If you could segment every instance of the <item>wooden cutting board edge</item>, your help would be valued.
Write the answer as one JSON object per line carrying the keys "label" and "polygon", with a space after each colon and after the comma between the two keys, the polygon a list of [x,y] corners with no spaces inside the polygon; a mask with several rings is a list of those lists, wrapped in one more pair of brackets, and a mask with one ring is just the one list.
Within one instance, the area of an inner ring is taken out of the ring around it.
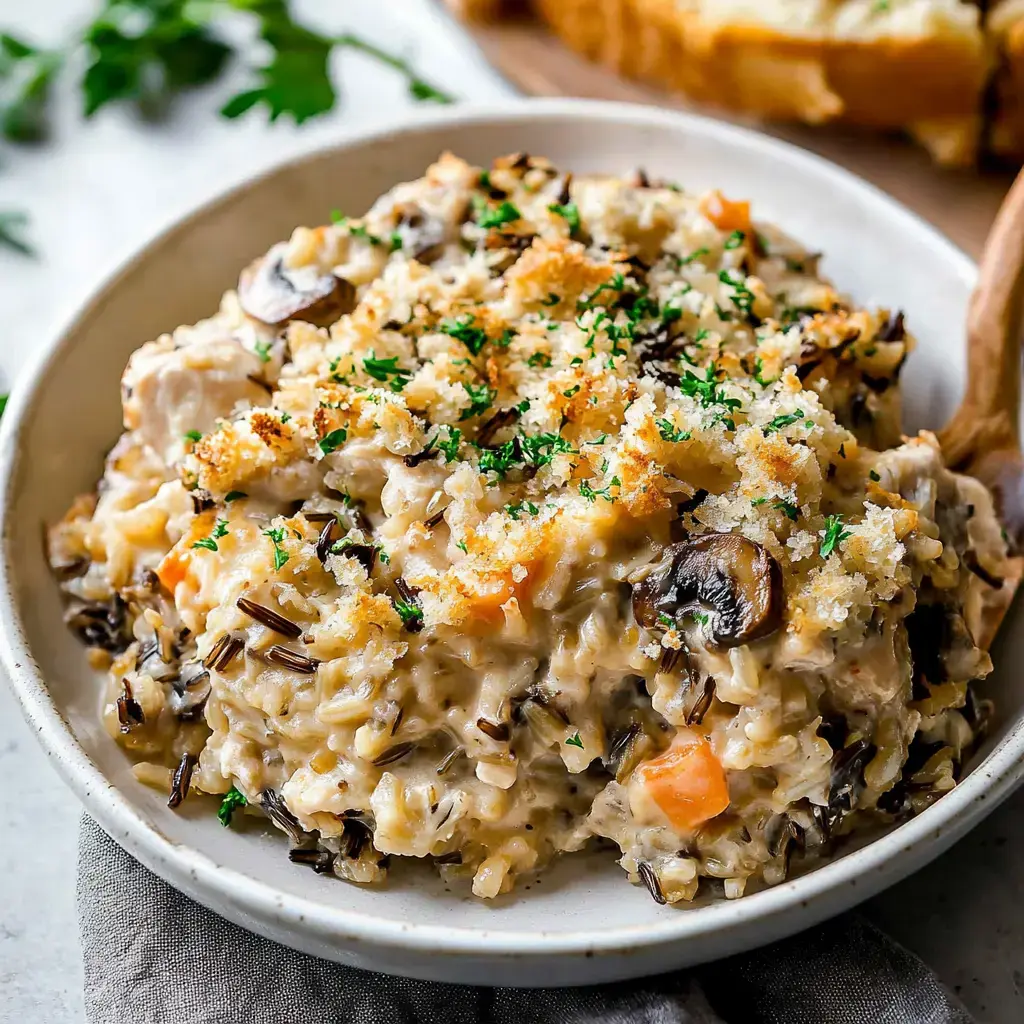
{"label": "wooden cutting board edge", "polygon": [[1012,173],[936,167],[925,152],[907,140],[841,127],[814,128],[796,125],[763,124],[753,119],[702,107],[649,86],[626,80],[577,56],[539,24],[526,21],[495,25],[472,26],[470,30],[483,51],[503,75],[529,95],[586,97],[665,106],[707,114],[732,123],[753,127],[822,155],[877,185],[937,227],[976,260],[1001,201],[1014,177]]}

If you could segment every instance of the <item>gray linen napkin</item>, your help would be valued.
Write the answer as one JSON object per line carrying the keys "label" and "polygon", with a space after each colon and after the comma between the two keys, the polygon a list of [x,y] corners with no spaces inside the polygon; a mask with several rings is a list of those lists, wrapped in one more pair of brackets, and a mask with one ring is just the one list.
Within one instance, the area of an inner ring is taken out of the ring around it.
{"label": "gray linen napkin", "polygon": [[770,947],[693,970],[633,982],[582,989],[540,990],[488,989],[412,981],[349,968],[298,953],[231,925],[171,888],[119,848],[90,818],[84,817],[80,836],[78,901],[85,974],[85,1006],[90,1024],[845,1024],[971,1024],[971,1018],[922,962],[857,916],[849,915]]}

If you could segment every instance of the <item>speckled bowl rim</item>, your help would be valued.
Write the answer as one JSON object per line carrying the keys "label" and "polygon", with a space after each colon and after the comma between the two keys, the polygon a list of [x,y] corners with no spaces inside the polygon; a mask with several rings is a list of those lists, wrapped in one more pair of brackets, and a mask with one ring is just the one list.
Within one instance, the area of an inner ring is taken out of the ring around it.
{"label": "speckled bowl rim", "polygon": [[388,921],[284,893],[218,863],[194,849],[174,844],[141,818],[84,752],[50,698],[27,641],[13,592],[18,560],[8,538],[19,448],[33,406],[49,372],[77,330],[118,287],[132,262],[188,230],[210,210],[278,171],[328,150],[355,149],[372,142],[433,131],[442,126],[573,118],[596,124],[629,120],[635,124],[714,138],[756,155],[769,153],[801,170],[832,179],[837,189],[874,205],[883,204],[896,229],[919,234],[940,251],[968,285],[977,276],[974,263],[938,231],[878,189],[828,161],[782,141],[696,115],[618,103],[563,99],[515,101],[417,112],[414,119],[341,135],[336,144],[314,146],[220,192],[130,256],[36,355],[16,386],[0,428],[0,655],[18,701],[57,770],[105,830],[125,848],[178,888],[211,891],[252,919],[279,922],[292,929],[350,943],[458,957],[530,957],[557,955],[643,954],[653,948],[746,930],[752,938],[733,943],[736,949],[782,931],[771,918],[791,932],[866,898],[918,867],[972,827],[1012,792],[1024,775],[1024,722],[1018,721],[991,753],[952,791],[920,815],[864,847],[807,874],[735,901],[723,901],[666,915],[663,923],[609,927],[601,933],[469,928],[412,921]]}

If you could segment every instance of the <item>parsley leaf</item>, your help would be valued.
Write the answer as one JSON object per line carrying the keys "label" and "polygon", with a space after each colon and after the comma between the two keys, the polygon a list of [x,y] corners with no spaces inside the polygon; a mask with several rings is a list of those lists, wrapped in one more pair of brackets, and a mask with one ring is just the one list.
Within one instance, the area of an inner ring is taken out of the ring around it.
{"label": "parsley leaf", "polygon": [[434,446],[445,455],[446,465],[457,459],[462,437],[461,431],[457,428],[449,426],[446,428],[448,436],[446,440],[441,440],[439,433],[435,438],[433,442]]}
{"label": "parsley leaf", "polygon": [[549,354],[542,352],[536,352],[531,355],[527,361],[527,365],[533,368],[549,368],[552,364],[552,360]]}
{"label": "parsley leaf", "polygon": [[9,394],[0,394],[0,418],[2,418],[9,400]]}
{"label": "parsley leaf", "polygon": [[462,342],[474,357],[478,355],[488,340],[486,332],[481,328],[473,326],[475,319],[471,313],[452,320],[444,320],[439,326],[440,332]]}
{"label": "parsley leaf", "polygon": [[479,197],[474,197],[474,204],[476,211],[478,225],[485,229],[498,228],[521,219],[522,215],[516,206],[507,200],[492,210],[488,205],[487,202]]}
{"label": "parsley leaf", "polygon": [[571,235],[577,233],[582,225],[578,208],[575,203],[571,202],[567,204],[552,203],[548,207],[549,211],[558,215],[565,219],[570,230]]}
{"label": "parsley leaf", "polygon": [[880,474],[879,474],[874,470],[869,470],[869,477],[871,481],[878,482],[881,480]]}
{"label": "parsley leaf", "polygon": [[390,389],[396,393],[401,392],[413,376],[414,371],[398,366],[398,357],[383,358],[379,359],[372,357],[363,359],[363,367],[366,373],[376,380],[387,383]]}
{"label": "parsley leaf", "polygon": [[344,443],[347,438],[347,431],[344,427],[332,431],[318,441],[321,451],[325,454],[329,454],[335,451]]}
{"label": "parsley leaf", "polygon": [[28,215],[21,211],[0,211],[0,246],[11,250],[21,255],[30,257],[35,256],[35,251],[29,243],[24,239],[23,232],[29,220]]}
{"label": "parsley leaf", "polygon": [[271,348],[271,342],[264,340],[258,340],[255,344],[254,349],[255,353],[263,363],[268,363],[271,358],[270,350]]}
{"label": "parsley leaf", "polygon": [[680,442],[688,440],[692,437],[690,432],[677,429],[668,419],[661,419],[657,421],[661,438],[668,442]]}
{"label": "parsley leaf", "polygon": [[841,515],[829,515],[826,519],[826,526],[819,552],[822,558],[828,558],[835,549],[837,544],[851,536],[851,531],[843,529],[843,523]]}
{"label": "parsley leaf", "polygon": [[803,419],[805,414],[802,410],[798,410],[790,414],[784,414],[774,417],[763,429],[763,434],[767,436],[784,428],[798,422]]}
{"label": "parsley leaf", "polygon": [[785,500],[781,500],[773,504],[773,508],[783,512],[790,520],[795,522],[798,518],[800,513],[798,506]]}
{"label": "parsley leaf", "polygon": [[47,104],[51,83],[64,61],[60,53],[36,48],[8,34],[0,34],[0,135],[13,142],[34,142],[45,138],[49,129]]}
{"label": "parsley leaf", "polygon": [[285,537],[285,532],[283,528],[265,529],[262,533],[272,541],[274,552],[274,565],[275,571],[279,571],[289,561],[289,554],[280,547]]}
{"label": "parsley leaf", "polygon": [[217,541],[228,534],[228,521],[224,519],[217,519],[214,529],[210,536],[201,539],[195,542],[190,546],[194,549],[201,548],[212,551],[218,551],[218,546]]}
{"label": "parsley leaf", "polygon": [[474,385],[463,382],[463,386],[470,399],[470,406],[460,414],[460,420],[466,420],[481,414],[491,407],[497,392],[485,384]]}
{"label": "parsley leaf", "polygon": [[186,441],[197,443],[202,439],[203,435],[199,430],[191,430],[186,432],[183,436]]}
{"label": "parsley leaf", "polygon": [[244,795],[233,785],[223,798],[217,813],[218,818],[223,826],[228,827],[231,823],[234,812],[236,809],[247,806],[247,801]]}
{"label": "parsley leaf", "polygon": [[621,483],[617,477],[613,477],[609,487],[601,489],[595,489],[586,481],[581,481],[579,485],[579,494],[591,502],[595,502],[598,497],[602,497],[609,502],[613,502],[617,499],[610,493],[613,486],[621,486]]}
{"label": "parsley leaf", "polygon": [[539,507],[527,500],[523,500],[515,504],[510,504],[505,506],[505,510],[510,516],[514,520],[518,521],[521,515],[528,513],[534,516],[539,514]]}
{"label": "parsley leaf", "polygon": [[584,745],[578,730],[573,736],[565,740],[565,744],[577,747],[583,750]]}
{"label": "parsley leaf", "polygon": [[418,605],[412,602],[407,602],[399,598],[394,600],[393,604],[403,623],[406,628],[414,631],[422,627],[423,619],[423,611]]}
{"label": "parsley leaf", "polygon": [[733,250],[743,245],[746,239],[745,232],[738,230],[734,230],[726,240],[724,246],[724,250]]}
{"label": "parsley leaf", "polygon": [[247,493],[239,490],[232,490],[226,494],[224,499],[225,503],[231,503],[237,500],[244,499],[248,497]]}

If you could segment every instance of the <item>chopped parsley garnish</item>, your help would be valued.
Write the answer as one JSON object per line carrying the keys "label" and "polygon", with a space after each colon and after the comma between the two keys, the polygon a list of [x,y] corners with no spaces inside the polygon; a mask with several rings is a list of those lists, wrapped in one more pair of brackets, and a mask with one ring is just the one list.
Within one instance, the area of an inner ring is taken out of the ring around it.
{"label": "chopped parsley garnish", "polygon": [[851,531],[844,529],[841,515],[829,515],[826,519],[826,526],[819,552],[822,558],[828,558],[836,548],[837,544],[851,536]]}
{"label": "chopped parsley garnish", "polygon": [[486,332],[481,328],[473,327],[474,319],[473,314],[467,314],[456,319],[443,321],[439,327],[440,332],[462,342],[473,355],[478,355],[488,340]]}
{"label": "chopped parsley garnish", "polygon": [[228,534],[228,521],[224,519],[218,519],[211,535],[195,542],[190,546],[194,549],[200,548],[212,551],[218,551],[218,545],[217,541]]}
{"label": "chopped parsley garnish", "polygon": [[763,376],[763,360],[759,357],[755,359],[755,367],[753,377],[756,382],[763,387],[769,386],[774,380],[766,380]]}
{"label": "chopped parsley garnish", "polygon": [[363,359],[363,367],[366,373],[376,380],[387,383],[390,389],[396,393],[402,391],[413,375],[413,371],[398,365],[398,357],[380,358],[371,357]]}
{"label": "chopped parsley garnish", "polygon": [[710,619],[708,614],[695,611],[690,613],[695,621],[700,625],[705,626],[709,623]]}
{"label": "chopped parsley garnish", "polygon": [[691,434],[689,431],[679,430],[667,419],[661,419],[657,421],[661,438],[668,442],[680,442],[690,440]]}
{"label": "chopped parsley garnish", "polygon": [[403,240],[401,234],[395,230],[390,237],[390,250],[392,253],[400,251],[403,249]]}
{"label": "chopped parsley garnish", "polygon": [[621,486],[621,482],[618,477],[613,477],[608,488],[596,489],[592,487],[585,481],[581,481],[579,485],[579,491],[582,496],[593,503],[599,496],[612,503],[617,499],[611,494],[611,488]]}
{"label": "chopped parsley garnish", "polygon": [[881,478],[879,474],[874,470],[869,470],[869,478],[875,482],[879,482]]}
{"label": "chopped parsley garnish", "polygon": [[319,441],[319,447],[324,454],[329,454],[337,450],[347,440],[347,430],[344,428],[339,428],[330,432]]}
{"label": "chopped parsley garnish", "polygon": [[667,305],[661,309],[660,315],[662,323],[666,325],[670,325],[680,319],[683,314],[683,310],[676,306]]}
{"label": "chopped parsley garnish", "polygon": [[456,542],[456,545],[459,549],[468,554],[468,549],[466,544],[464,541]]}
{"label": "chopped parsley garnish", "polygon": [[271,360],[271,355],[270,351],[272,342],[265,340],[256,340],[254,348],[255,353],[263,363],[267,363]]}
{"label": "chopped parsley garnish", "polygon": [[583,749],[584,745],[578,730],[573,736],[565,740],[565,745],[571,745]]}
{"label": "chopped parsley garnish", "polygon": [[804,414],[802,410],[798,410],[792,413],[779,415],[774,418],[762,429],[765,436],[785,428],[804,419]]}
{"label": "chopped parsley garnish", "polygon": [[0,417],[2,417],[9,399],[9,394],[0,394]]}
{"label": "chopped parsley garnish", "polygon": [[570,442],[557,433],[547,432],[532,436],[522,435],[519,439],[529,461],[538,467],[546,465],[551,463],[556,454],[563,453],[578,454],[577,450],[573,448]]}
{"label": "chopped parsley garnish", "polygon": [[239,490],[232,490],[226,494],[224,499],[225,503],[231,503],[237,500],[244,499],[248,497],[247,493]]}
{"label": "chopped parsley garnish", "polygon": [[580,299],[577,304],[578,310],[582,312],[594,308],[597,304],[596,299],[605,292],[614,290],[620,292],[625,288],[625,276],[621,273],[616,273],[609,280],[600,285],[590,294],[586,300]]}
{"label": "chopped parsley garnish", "polygon": [[281,423],[286,424],[290,421],[292,417],[286,410],[281,413]]}
{"label": "chopped parsley garnish", "polygon": [[571,387],[562,393],[564,397],[570,398],[577,394],[580,390],[581,386],[577,384]]}
{"label": "chopped parsley garnish", "polygon": [[716,421],[721,421],[730,429],[735,429],[735,423],[726,413],[740,407],[741,403],[738,399],[726,397],[716,377],[716,372],[714,366],[707,366],[704,380],[688,369],[678,386],[685,395],[697,398],[704,407],[720,406],[726,411],[716,414]]}
{"label": "chopped parsley garnish", "polygon": [[606,441],[609,435],[606,433],[602,433],[599,437],[589,441],[584,442],[584,444],[591,445],[603,445]]}
{"label": "chopped parsley garnish", "polygon": [[399,599],[395,599],[394,604],[395,610],[399,615],[405,627],[413,630],[422,626],[423,620],[423,611],[417,604]]}
{"label": "chopped parsley garnish", "polygon": [[461,431],[457,428],[449,426],[445,428],[447,431],[447,439],[443,441],[438,433],[433,442],[434,447],[444,454],[446,463],[450,463],[458,457],[458,453],[462,438]]}
{"label": "chopped parsley garnish", "polygon": [[545,300],[541,300],[541,305],[548,307],[553,307],[557,305],[561,302],[561,297],[556,293],[550,292]]}
{"label": "chopped parsley garnish", "polygon": [[185,440],[195,443],[199,442],[203,436],[202,432],[195,430],[190,430],[183,435]]}
{"label": "chopped parsley garnish", "polygon": [[773,508],[783,512],[790,520],[795,522],[799,516],[799,506],[784,500],[773,503]]}
{"label": "chopped parsley garnish", "polygon": [[709,250],[703,247],[694,251],[685,257],[676,257],[679,268],[680,267],[687,265],[709,254]]}
{"label": "chopped parsley garnish", "polygon": [[718,276],[721,282],[730,286],[734,293],[731,297],[735,306],[744,313],[751,313],[755,296],[742,278],[737,280],[732,277],[727,270],[722,269]]}
{"label": "chopped parsley garnish", "polygon": [[531,515],[535,516],[539,514],[539,507],[526,499],[515,504],[510,504],[505,506],[505,510],[510,516],[514,520],[518,521],[521,515],[529,513]]}
{"label": "chopped parsley garnish", "polygon": [[515,335],[511,329],[505,329],[500,337],[493,343],[501,348],[508,348],[515,338]]}
{"label": "chopped parsley garnish", "polygon": [[217,813],[217,817],[223,826],[228,827],[231,825],[233,815],[236,809],[244,807],[248,804],[244,795],[233,785],[229,791],[224,795]]}
{"label": "chopped parsley garnish", "polygon": [[668,628],[674,628],[676,624],[674,620],[666,613],[662,612],[658,614],[658,622]]}
{"label": "chopped parsley garnish", "polygon": [[486,384],[473,385],[463,382],[463,386],[470,399],[470,406],[460,414],[460,420],[466,420],[485,412],[490,408],[497,393]]}
{"label": "chopped parsley garnish", "polygon": [[541,352],[536,352],[530,356],[527,362],[528,366],[536,368],[538,367],[547,368],[552,365],[552,360],[549,354]]}
{"label": "chopped parsley garnish", "polygon": [[506,200],[494,209],[490,209],[485,201],[479,197],[474,197],[474,205],[476,209],[477,222],[481,228],[498,228],[521,219],[521,213],[515,205]]}
{"label": "chopped parsley garnish", "polygon": [[559,204],[555,203],[548,206],[548,210],[564,218],[570,230],[570,234],[574,234],[579,231],[581,224],[580,216],[578,208],[575,203],[571,202],[567,204]]}
{"label": "chopped parsley garnish", "polygon": [[274,565],[275,571],[279,571],[286,564],[289,559],[289,555],[280,546],[284,540],[285,534],[283,528],[265,529],[262,533],[270,539],[273,545],[274,553]]}
{"label": "chopped parsley garnish", "polygon": [[724,246],[724,250],[733,250],[743,245],[746,239],[745,233],[739,230],[734,230],[726,240]]}

